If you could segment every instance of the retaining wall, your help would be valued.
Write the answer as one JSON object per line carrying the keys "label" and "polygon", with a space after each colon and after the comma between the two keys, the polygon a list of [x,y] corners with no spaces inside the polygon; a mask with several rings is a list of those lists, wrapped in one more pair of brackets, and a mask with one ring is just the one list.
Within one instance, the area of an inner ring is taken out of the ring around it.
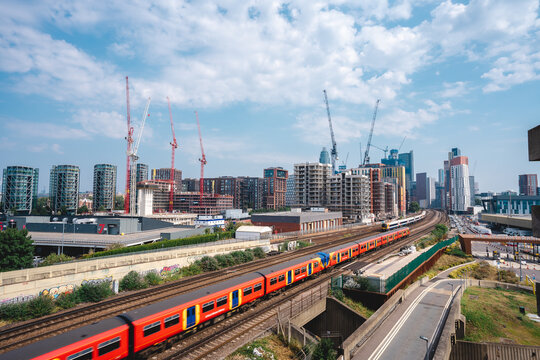
{"label": "retaining wall", "polygon": [[129,272],[133,270],[142,273],[154,271],[164,274],[180,267],[186,266],[206,255],[212,256],[249,248],[265,246],[269,244],[269,240],[260,240],[256,241],[226,241],[215,244],[207,244],[195,246],[187,246],[140,253],[124,254],[112,257],[103,257],[54,265],[0,273],[0,303],[5,303],[25,301],[42,293],[48,293],[55,297],[62,292],[69,292],[75,287],[85,282],[118,281]]}

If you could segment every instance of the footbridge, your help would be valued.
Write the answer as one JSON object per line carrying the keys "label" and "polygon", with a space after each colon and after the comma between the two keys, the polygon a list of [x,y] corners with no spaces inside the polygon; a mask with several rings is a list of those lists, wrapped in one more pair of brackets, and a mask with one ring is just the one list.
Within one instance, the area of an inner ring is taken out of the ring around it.
{"label": "footbridge", "polygon": [[474,241],[490,242],[495,243],[515,243],[532,244],[540,247],[540,238],[529,236],[516,236],[494,235],[468,234],[460,234],[459,239],[461,246],[462,250],[468,254],[472,255],[472,249],[471,242]]}

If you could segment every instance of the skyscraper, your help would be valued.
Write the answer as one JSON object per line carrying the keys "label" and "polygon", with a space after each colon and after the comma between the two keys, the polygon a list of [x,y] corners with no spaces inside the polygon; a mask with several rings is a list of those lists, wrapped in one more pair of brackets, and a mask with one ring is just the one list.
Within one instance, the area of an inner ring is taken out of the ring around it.
{"label": "skyscraper", "polygon": [[137,182],[148,180],[148,173],[149,169],[147,164],[139,163],[137,163],[136,172],[136,183],[139,183]]}
{"label": "skyscraper", "polygon": [[102,207],[106,210],[111,211],[114,209],[114,205],[116,192],[117,172],[117,168],[115,165],[105,164],[96,164],[94,168],[93,195],[94,197],[92,207],[95,212]]}
{"label": "skyscraper", "polygon": [[519,195],[536,196],[537,194],[537,190],[538,186],[537,175],[535,174],[522,174],[524,175],[519,175]]}
{"label": "skyscraper", "polygon": [[323,147],[323,148],[320,154],[319,163],[324,164],[330,164],[331,162],[329,154],[326,148],[327,147]]}
{"label": "skyscraper", "polygon": [[21,166],[10,166],[3,170],[2,192],[3,196],[3,210],[6,212],[13,209],[21,213],[26,213],[30,214],[32,208],[36,206],[37,200],[39,169]]}
{"label": "skyscraper", "polygon": [[405,180],[406,184],[405,185],[407,193],[408,194],[410,193],[412,188],[412,184],[415,180],[414,165],[414,155],[412,149],[409,153],[402,153],[398,155],[399,160],[405,168]]}
{"label": "skyscraper", "polygon": [[76,213],[78,206],[80,179],[80,171],[78,166],[70,165],[58,165],[52,167],[50,173],[50,188],[49,193],[51,208],[54,212],[61,211],[63,206],[69,213]]}
{"label": "skyscraper", "polygon": [[445,168],[448,167],[449,179],[449,203],[446,207],[455,212],[466,212],[471,205],[471,193],[468,164],[468,158],[465,156],[461,156],[461,151],[457,148],[453,148],[449,155],[448,165],[445,161]]}
{"label": "skyscraper", "polygon": [[290,174],[287,180],[286,184],[285,205],[286,206],[290,207],[296,205],[297,203],[295,196],[295,176],[294,174]]}

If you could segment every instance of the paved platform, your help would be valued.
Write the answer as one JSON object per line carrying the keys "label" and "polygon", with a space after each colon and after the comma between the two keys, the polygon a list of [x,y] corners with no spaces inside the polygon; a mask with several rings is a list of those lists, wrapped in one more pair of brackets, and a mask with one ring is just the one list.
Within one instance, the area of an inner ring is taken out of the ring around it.
{"label": "paved platform", "polygon": [[377,277],[386,279],[398,271],[423,253],[430,249],[432,247],[428,247],[403,256],[394,255],[380,262],[370,263],[360,269],[363,271],[363,276],[372,277]]}

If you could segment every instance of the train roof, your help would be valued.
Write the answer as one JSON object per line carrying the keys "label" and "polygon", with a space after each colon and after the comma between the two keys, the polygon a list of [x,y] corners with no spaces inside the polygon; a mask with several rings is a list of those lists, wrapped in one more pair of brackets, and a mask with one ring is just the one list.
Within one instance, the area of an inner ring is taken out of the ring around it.
{"label": "train roof", "polygon": [[116,317],[113,317],[99,321],[95,323],[72,330],[43,340],[36,342],[15,350],[6,353],[0,354],[0,360],[25,359],[31,359],[58,349],[74,344],[74,343],[127,324],[125,321]]}
{"label": "train roof", "polygon": [[261,274],[254,272],[246,274],[240,276],[198,289],[173,297],[151,304],[141,308],[124,313],[133,321],[139,320],[146,317],[177,306],[183,304],[190,302],[197,299],[202,298],[215,293],[244,283],[258,278],[262,278]]}
{"label": "train roof", "polygon": [[314,258],[317,255],[313,254],[311,255],[307,255],[281,263],[275,264],[269,267],[259,270],[258,271],[260,274],[267,275],[302,263]]}
{"label": "train roof", "polygon": [[323,250],[323,252],[328,253],[333,252],[347,248],[354,245],[358,246],[359,243],[364,241],[367,239],[361,239],[359,240],[358,240],[344,244],[333,247],[332,248]]}

